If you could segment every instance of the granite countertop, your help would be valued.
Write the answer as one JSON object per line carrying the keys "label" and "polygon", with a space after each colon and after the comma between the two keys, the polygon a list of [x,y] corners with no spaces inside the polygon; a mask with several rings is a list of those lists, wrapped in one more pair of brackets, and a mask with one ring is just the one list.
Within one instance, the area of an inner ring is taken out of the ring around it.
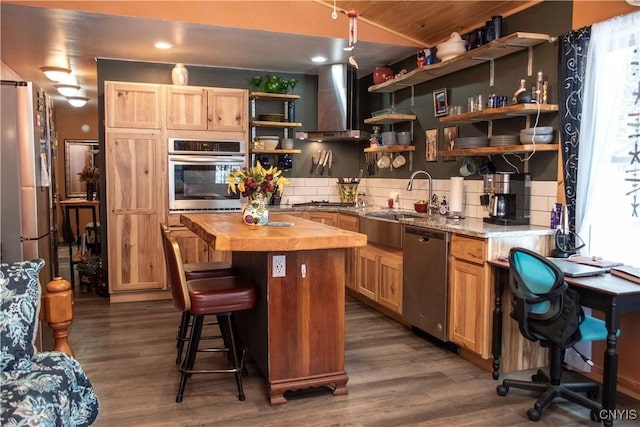
{"label": "granite countertop", "polygon": [[530,225],[516,225],[506,226],[484,223],[482,218],[466,218],[459,220],[453,220],[441,215],[430,215],[418,213],[412,210],[369,207],[365,211],[352,207],[318,206],[290,207],[281,206],[274,209],[269,207],[275,211],[285,212],[298,211],[317,211],[336,212],[362,216],[369,212],[391,212],[399,214],[408,214],[414,217],[400,219],[399,223],[425,228],[455,233],[474,237],[487,238],[512,237],[538,235],[552,235],[556,232],[550,228]]}

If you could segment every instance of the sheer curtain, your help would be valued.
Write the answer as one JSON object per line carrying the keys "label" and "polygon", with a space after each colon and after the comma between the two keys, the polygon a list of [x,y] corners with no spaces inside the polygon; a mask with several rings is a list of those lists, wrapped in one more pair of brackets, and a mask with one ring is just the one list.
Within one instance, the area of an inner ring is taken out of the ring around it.
{"label": "sheer curtain", "polygon": [[580,138],[576,202],[576,230],[587,245],[584,251],[588,254],[640,267],[640,172],[640,64],[640,11],[592,25],[591,36],[587,57]]}

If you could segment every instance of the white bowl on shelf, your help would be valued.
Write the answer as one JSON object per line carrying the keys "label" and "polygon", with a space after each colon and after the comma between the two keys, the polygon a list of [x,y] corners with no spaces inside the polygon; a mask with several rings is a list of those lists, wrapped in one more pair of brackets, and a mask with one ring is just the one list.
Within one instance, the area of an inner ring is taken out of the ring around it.
{"label": "white bowl on shelf", "polygon": [[462,54],[466,52],[466,46],[467,42],[461,38],[461,37],[457,32],[453,32],[450,37],[448,41],[436,45],[436,56],[443,62],[453,58]]}
{"label": "white bowl on shelf", "polygon": [[544,126],[542,127],[537,127],[527,128],[521,129],[520,133],[523,134],[529,135],[533,135],[534,133],[538,135],[545,135],[552,134],[554,130],[554,128],[550,126]]}
{"label": "white bowl on shelf", "polygon": [[548,144],[552,142],[554,138],[554,134],[536,135],[530,134],[526,134],[520,133],[520,144]]}
{"label": "white bowl on shelf", "polygon": [[264,149],[271,150],[276,149],[279,143],[279,139],[267,139],[259,138],[259,141],[263,143],[264,147]]}

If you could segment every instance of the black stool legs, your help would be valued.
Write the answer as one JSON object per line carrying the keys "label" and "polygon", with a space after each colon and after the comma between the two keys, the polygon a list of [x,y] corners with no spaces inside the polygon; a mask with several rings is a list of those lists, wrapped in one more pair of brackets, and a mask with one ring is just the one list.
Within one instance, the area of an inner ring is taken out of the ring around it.
{"label": "black stool legs", "polygon": [[[187,380],[192,374],[205,373],[235,373],[238,392],[238,399],[242,401],[246,399],[243,389],[242,376],[244,361],[244,350],[239,349],[239,344],[237,332],[232,312],[217,315],[221,332],[226,347],[222,349],[209,349],[200,351],[228,351],[227,356],[232,365],[232,369],[212,369],[194,370],[195,360],[201,337],[204,315],[193,315],[193,321],[191,327],[191,334],[187,348],[186,355],[179,369],[182,373],[180,384],[176,398],[176,402],[181,402],[186,384]],[[189,315],[183,317],[181,324],[182,331],[186,331],[189,323]],[[183,345],[185,340],[178,340],[178,346]],[[179,346],[178,357],[180,358],[181,351]]]}

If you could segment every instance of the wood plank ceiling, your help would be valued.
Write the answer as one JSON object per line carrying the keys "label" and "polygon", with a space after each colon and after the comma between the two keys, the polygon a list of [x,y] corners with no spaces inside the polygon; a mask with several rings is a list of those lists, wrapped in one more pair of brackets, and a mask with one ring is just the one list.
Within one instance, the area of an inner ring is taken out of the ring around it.
{"label": "wood plank ceiling", "polygon": [[[506,17],[539,3],[539,1],[364,1],[340,0],[335,2],[336,9],[343,11],[357,10],[360,19],[389,30],[426,47],[430,47],[449,38],[452,31],[456,31],[462,34],[481,26],[494,15],[500,15]],[[334,7],[334,1],[329,0],[321,0],[329,7]]]}

